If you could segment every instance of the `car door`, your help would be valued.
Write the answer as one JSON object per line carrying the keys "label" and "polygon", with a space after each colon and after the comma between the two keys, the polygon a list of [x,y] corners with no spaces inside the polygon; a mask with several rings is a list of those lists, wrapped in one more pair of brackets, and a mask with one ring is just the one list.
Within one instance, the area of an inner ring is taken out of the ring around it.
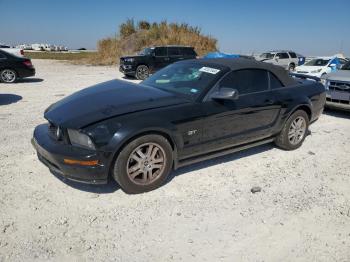
{"label": "car door", "polygon": [[278,64],[279,65],[285,68],[289,68],[288,67],[290,61],[290,58],[288,54],[289,53],[283,52],[279,52],[281,53],[277,53],[276,56]]}
{"label": "car door", "polygon": [[0,70],[5,68],[5,67],[9,65],[9,63],[6,55],[5,52],[4,52],[0,50]]}
{"label": "car door", "polygon": [[169,59],[167,49],[166,47],[156,47],[154,51],[154,57],[153,55],[154,61],[154,66],[153,66],[155,71],[160,69],[168,65],[169,63]]}
{"label": "car door", "polygon": [[181,54],[180,49],[179,47],[168,47],[169,63],[172,63],[182,60],[183,58]]}
{"label": "car door", "polygon": [[246,69],[231,72],[223,78],[220,82],[211,92],[224,87],[236,89],[239,95],[238,99],[234,100],[225,100],[219,101],[211,99],[210,92],[203,102],[203,106],[206,112],[206,116],[202,132],[202,152],[208,152],[254,141],[265,138],[271,135],[274,126],[279,114],[280,106],[276,105],[274,100],[274,96],[269,87],[269,78],[267,70],[255,69]]}

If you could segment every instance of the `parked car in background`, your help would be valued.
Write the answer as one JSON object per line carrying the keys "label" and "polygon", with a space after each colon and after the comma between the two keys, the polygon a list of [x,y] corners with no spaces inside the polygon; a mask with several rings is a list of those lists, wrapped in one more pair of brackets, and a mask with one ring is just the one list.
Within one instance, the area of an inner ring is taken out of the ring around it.
{"label": "parked car in background", "polygon": [[24,55],[24,53],[23,49],[17,48],[12,48],[11,46],[5,45],[0,45],[0,50],[7,51],[5,52],[10,53],[19,57],[23,57]]}
{"label": "parked car in background", "polygon": [[335,57],[317,57],[296,68],[296,73],[299,74],[308,75],[318,77],[320,78],[325,76],[325,75],[335,71],[341,68],[343,64],[345,64],[347,60],[341,58]]}
{"label": "parked car in background", "polygon": [[350,110],[350,61],[342,66],[340,70],[331,73],[326,75],[324,79],[325,79],[325,86],[327,91],[326,106],[328,107],[342,109],[346,110]]}
{"label": "parked car in background", "polygon": [[50,106],[45,112],[44,116],[49,122],[38,126],[34,130],[32,142],[37,152],[39,160],[47,166],[56,175],[80,182],[98,184],[107,182],[109,177],[114,178],[126,193],[139,193],[153,190],[166,182],[171,169],[267,143],[275,142],[278,146],[286,150],[293,150],[300,147],[308,133],[309,125],[318,119],[323,110],[326,94],[322,84],[311,81],[294,81],[282,67],[243,58],[220,58],[218,59],[200,59],[177,62],[157,72],[139,84],[116,80],[109,81],[80,91]]}
{"label": "parked car in background", "polygon": [[37,44],[32,44],[31,46],[33,50],[38,51],[44,51],[44,44],[40,44],[36,43]]}
{"label": "parked car in background", "polygon": [[149,75],[166,66],[170,64],[181,60],[192,59],[196,58],[197,54],[193,47],[183,46],[158,46],[154,47],[146,48],[137,55],[133,56],[125,56],[120,58],[120,65],[119,70],[127,76],[135,76],[137,79],[142,80],[146,79]]}
{"label": "parked car in background", "polygon": [[30,59],[19,57],[10,53],[0,50],[0,81],[6,83],[12,83],[16,82],[17,79],[22,78],[33,76],[35,75],[35,69],[32,64]]}
{"label": "parked car in background", "polygon": [[281,66],[290,71],[294,71],[299,62],[299,60],[295,52],[291,51],[281,50],[276,50],[278,51],[273,51],[262,53],[256,60]]}

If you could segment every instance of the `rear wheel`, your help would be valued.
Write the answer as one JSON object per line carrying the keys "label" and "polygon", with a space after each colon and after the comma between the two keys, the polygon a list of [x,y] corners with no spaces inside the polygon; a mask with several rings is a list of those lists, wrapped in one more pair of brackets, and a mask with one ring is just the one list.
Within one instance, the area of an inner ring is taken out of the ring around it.
{"label": "rear wheel", "polygon": [[286,150],[293,150],[299,148],[302,144],[307,134],[309,124],[309,120],[308,116],[306,112],[302,110],[298,110],[291,115],[285,124],[281,132],[276,139],[275,142],[278,146]]}
{"label": "rear wheel", "polygon": [[0,80],[5,83],[14,83],[17,79],[17,74],[14,70],[10,69],[5,69],[0,72]]}
{"label": "rear wheel", "polygon": [[146,79],[149,75],[149,68],[145,65],[139,65],[136,69],[136,73],[135,75],[138,80],[142,80]]}
{"label": "rear wheel", "polygon": [[294,64],[290,64],[288,68],[289,71],[292,72],[295,70],[295,65]]}
{"label": "rear wheel", "polygon": [[159,187],[165,182],[172,168],[172,149],[167,139],[159,135],[145,135],[132,141],[123,148],[115,162],[113,173],[114,178],[126,193],[140,193],[150,191]]}

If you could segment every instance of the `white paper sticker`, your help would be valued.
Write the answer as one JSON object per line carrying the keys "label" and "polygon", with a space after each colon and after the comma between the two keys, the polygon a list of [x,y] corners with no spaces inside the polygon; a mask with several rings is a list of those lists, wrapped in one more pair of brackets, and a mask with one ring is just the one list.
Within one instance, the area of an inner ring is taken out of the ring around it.
{"label": "white paper sticker", "polygon": [[221,71],[218,69],[207,67],[203,67],[199,69],[199,71],[208,73],[212,74],[216,74]]}

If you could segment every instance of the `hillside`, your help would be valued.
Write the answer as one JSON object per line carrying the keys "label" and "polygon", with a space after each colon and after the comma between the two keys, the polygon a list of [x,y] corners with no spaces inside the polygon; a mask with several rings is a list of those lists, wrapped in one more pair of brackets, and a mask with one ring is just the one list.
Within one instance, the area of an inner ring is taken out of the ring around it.
{"label": "hillside", "polygon": [[201,55],[217,50],[217,39],[202,33],[200,28],[191,26],[185,23],[169,23],[165,21],[158,23],[151,23],[147,21],[140,21],[136,22],[132,19],[128,19],[127,21],[119,26],[119,31],[115,37],[108,37],[103,39],[98,42],[98,52],[87,60],[88,63],[102,65],[109,65],[118,63],[120,56],[133,54],[145,47],[160,45],[184,45],[193,46],[198,54]]}

